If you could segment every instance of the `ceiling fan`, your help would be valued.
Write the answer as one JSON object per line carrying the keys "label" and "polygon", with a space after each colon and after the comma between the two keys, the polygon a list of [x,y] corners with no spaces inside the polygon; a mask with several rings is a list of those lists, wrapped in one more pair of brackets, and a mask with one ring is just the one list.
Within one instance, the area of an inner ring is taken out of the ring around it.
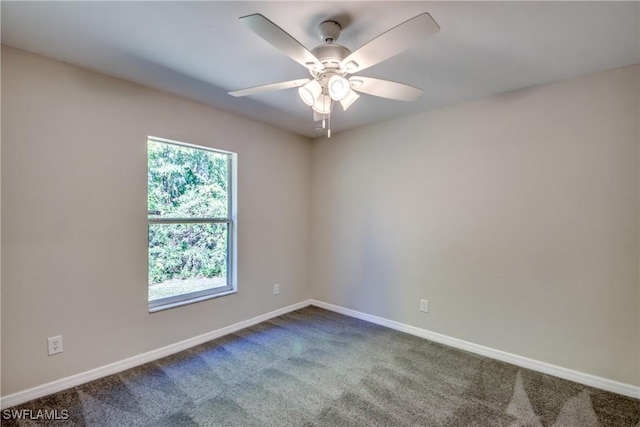
{"label": "ceiling fan", "polygon": [[[323,21],[317,29],[323,43],[310,51],[281,28],[261,14],[253,14],[239,18],[242,23],[266,41],[286,54],[291,58],[308,69],[312,78],[300,79],[258,86],[229,92],[229,94],[238,97],[257,94],[262,92],[296,88],[302,101],[312,109],[315,121],[322,120],[322,128],[326,127],[325,121],[329,120],[334,103],[339,101],[344,111],[359,98],[358,92],[385,98],[406,101],[412,101],[422,93],[422,89],[396,82],[357,75],[352,75],[381,62],[403,51],[413,44],[437,33],[440,29],[429,13],[422,13],[381,34],[353,52],[336,42],[342,28],[339,23],[331,20]],[[326,133],[330,138],[330,125]]]}

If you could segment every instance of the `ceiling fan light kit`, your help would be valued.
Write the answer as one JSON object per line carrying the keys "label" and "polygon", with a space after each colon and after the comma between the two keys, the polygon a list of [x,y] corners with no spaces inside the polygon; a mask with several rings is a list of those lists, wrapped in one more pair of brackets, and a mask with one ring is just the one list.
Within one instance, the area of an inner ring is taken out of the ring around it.
{"label": "ceiling fan light kit", "polygon": [[360,96],[355,91],[351,90],[350,90],[346,97],[342,100],[340,102],[343,109],[343,111],[346,111]]}
{"label": "ceiling fan light kit", "polygon": [[317,112],[319,114],[324,115],[328,115],[331,113],[333,101],[330,96],[325,94],[321,94],[315,101],[312,107],[313,111]]}
{"label": "ceiling fan light kit", "polygon": [[331,77],[328,82],[328,91],[331,98],[335,101],[342,101],[349,93],[351,89],[348,80],[341,76],[336,74]]}
{"label": "ceiling fan light kit", "polygon": [[322,92],[322,87],[319,82],[315,80],[311,80],[306,84],[298,89],[299,95],[305,104],[309,106],[313,106],[316,100]]}
{"label": "ceiling fan light kit", "polygon": [[[440,28],[428,13],[423,13],[402,23],[373,39],[352,53],[348,48],[334,42],[339,38],[341,27],[339,23],[331,20],[323,21],[317,29],[323,43],[310,51],[282,29],[262,15],[256,14],[241,17],[240,21],[262,38],[308,69],[312,79],[301,79],[233,91],[228,93],[234,96],[246,96],[268,91],[297,87],[299,96],[305,105],[311,107],[315,119],[321,117],[324,130],[326,118],[330,123],[330,116],[334,102],[340,102],[343,110],[347,110],[360,96],[356,91],[375,96],[398,100],[411,101],[422,93],[422,89],[391,81],[367,77],[355,76],[347,78],[349,74],[361,71],[400,53],[411,45],[438,32]],[[331,135],[330,126],[327,130],[327,137]]]}

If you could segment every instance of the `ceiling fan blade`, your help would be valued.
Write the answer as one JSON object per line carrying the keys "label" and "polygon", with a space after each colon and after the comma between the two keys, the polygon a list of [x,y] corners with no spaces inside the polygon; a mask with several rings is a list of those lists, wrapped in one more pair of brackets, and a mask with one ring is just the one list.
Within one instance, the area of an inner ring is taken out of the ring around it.
{"label": "ceiling fan blade", "polygon": [[406,101],[414,101],[424,90],[404,84],[391,81],[367,77],[357,76],[352,76],[349,80],[353,90],[375,96],[397,100]]}
{"label": "ceiling fan blade", "polygon": [[423,13],[398,25],[375,38],[358,49],[342,60],[340,67],[349,73],[353,73],[363,70],[387,59],[405,50],[414,44],[438,32],[440,28],[429,13]]}
{"label": "ceiling fan blade", "polygon": [[310,79],[297,79],[299,80],[294,80],[270,84],[264,85],[238,90],[227,92],[231,95],[237,97],[252,95],[268,91],[274,91],[292,88],[300,87],[310,81]]}
{"label": "ceiling fan blade", "polygon": [[273,46],[282,51],[295,61],[308,68],[320,70],[324,68],[321,62],[307,49],[299,42],[281,28],[261,14],[253,14],[239,18],[242,23]]}

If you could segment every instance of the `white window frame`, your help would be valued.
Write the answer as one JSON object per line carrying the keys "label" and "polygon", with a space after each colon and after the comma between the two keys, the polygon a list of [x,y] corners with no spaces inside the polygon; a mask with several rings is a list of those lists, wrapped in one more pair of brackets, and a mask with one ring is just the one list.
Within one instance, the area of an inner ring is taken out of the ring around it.
{"label": "white window frame", "polygon": [[[151,301],[148,301],[148,309],[150,313],[194,303],[235,293],[237,292],[237,202],[237,153],[158,137],[148,136],[146,142],[151,141],[212,152],[228,156],[227,192],[228,200],[228,217],[224,218],[205,217],[201,218],[171,218],[151,217],[156,213],[148,210],[148,226],[155,224],[181,224],[198,223],[227,224],[227,286],[219,287],[172,296]],[[147,253],[147,264],[148,266],[149,253]],[[147,251],[149,246],[147,242]],[[147,287],[149,286],[147,279]]]}

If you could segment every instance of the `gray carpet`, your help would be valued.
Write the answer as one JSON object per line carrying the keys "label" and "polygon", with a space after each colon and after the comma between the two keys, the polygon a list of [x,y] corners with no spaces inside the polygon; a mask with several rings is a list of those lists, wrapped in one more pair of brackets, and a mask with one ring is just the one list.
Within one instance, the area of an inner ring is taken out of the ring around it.
{"label": "gray carpet", "polygon": [[[633,426],[640,426],[640,401],[577,384],[448,347],[369,323],[313,307],[308,307],[154,362],[15,407],[19,409],[68,411],[69,419],[60,425],[95,426],[512,426]],[[2,421],[2,425],[44,425],[33,422]]]}

